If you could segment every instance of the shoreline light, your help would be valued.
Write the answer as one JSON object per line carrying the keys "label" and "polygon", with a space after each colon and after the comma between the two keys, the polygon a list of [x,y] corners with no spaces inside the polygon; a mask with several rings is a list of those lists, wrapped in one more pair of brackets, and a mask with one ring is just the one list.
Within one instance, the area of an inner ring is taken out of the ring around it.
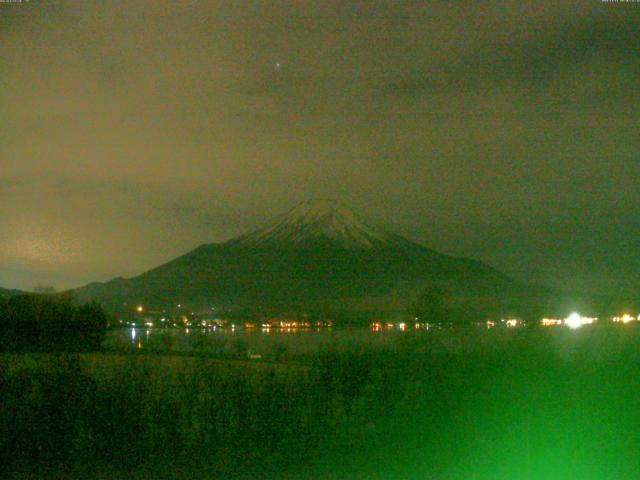
{"label": "shoreline light", "polygon": [[581,316],[579,313],[575,312],[570,315],[564,321],[565,325],[572,329],[576,329],[588,324],[592,324],[598,319],[594,318]]}
{"label": "shoreline light", "polygon": [[636,320],[636,318],[626,313],[619,317],[615,317],[611,320],[616,323],[623,323],[625,324]]}
{"label": "shoreline light", "polygon": [[548,327],[551,326],[562,325],[563,321],[564,320],[553,318],[543,318],[541,321],[542,326]]}

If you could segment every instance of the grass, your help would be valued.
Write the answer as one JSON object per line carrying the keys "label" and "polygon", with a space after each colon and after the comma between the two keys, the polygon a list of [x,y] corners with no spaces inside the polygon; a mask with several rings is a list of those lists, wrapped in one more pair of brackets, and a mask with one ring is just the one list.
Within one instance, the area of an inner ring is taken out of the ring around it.
{"label": "grass", "polygon": [[317,351],[306,356],[307,366],[220,360],[195,356],[109,354],[53,355],[38,354],[2,355],[0,382],[3,399],[0,414],[0,459],[7,478],[190,478],[465,479],[632,479],[640,465],[640,429],[640,331],[634,325],[568,331],[563,329],[428,334],[416,331],[382,347],[365,344]]}

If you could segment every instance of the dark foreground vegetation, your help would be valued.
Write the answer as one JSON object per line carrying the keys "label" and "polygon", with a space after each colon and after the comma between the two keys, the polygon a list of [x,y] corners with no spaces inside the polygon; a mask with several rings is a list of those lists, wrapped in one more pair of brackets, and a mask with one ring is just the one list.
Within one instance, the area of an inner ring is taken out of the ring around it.
{"label": "dark foreground vegetation", "polygon": [[105,337],[107,325],[107,317],[101,306],[95,303],[78,304],[72,296],[65,295],[23,294],[6,299],[0,296],[0,351],[11,352],[82,352],[98,350]]}
{"label": "dark foreground vegetation", "polygon": [[309,366],[228,363],[203,357],[103,354],[3,354],[0,372],[0,463],[6,478],[167,478],[462,479],[637,479],[640,459],[640,332],[630,325],[622,328],[604,327],[570,331],[566,329],[499,331],[459,339],[459,348],[450,350],[425,332],[413,332],[383,351],[353,345],[349,350],[316,352]]}

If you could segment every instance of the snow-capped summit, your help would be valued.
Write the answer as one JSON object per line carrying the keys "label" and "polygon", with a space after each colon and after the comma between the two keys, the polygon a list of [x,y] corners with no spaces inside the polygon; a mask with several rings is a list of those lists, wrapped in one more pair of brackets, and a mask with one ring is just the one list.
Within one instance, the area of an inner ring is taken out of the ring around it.
{"label": "snow-capped summit", "polygon": [[273,220],[257,230],[241,236],[231,241],[232,243],[245,246],[254,245],[280,247],[307,246],[323,246],[332,245],[350,249],[371,249],[382,248],[396,245],[401,241],[400,237],[389,233],[381,229],[368,225],[350,208],[335,200],[319,199],[302,202],[287,212]]}

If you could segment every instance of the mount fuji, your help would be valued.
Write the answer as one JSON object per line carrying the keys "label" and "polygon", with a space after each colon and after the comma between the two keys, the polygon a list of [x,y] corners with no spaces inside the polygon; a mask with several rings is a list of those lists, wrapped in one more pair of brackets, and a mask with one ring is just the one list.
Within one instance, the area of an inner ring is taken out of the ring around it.
{"label": "mount fuji", "polygon": [[93,283],[75,291],[81,298],[94,299],[115,310],[140,303],[164,308],[183,303],[196,308],[218,304],[239,307],[269,307],[306,308],[311,305],[339,305],[343,308],[367,308],[372,305],[403,308],[394,299],[406,302],[428,281],[445,285],[454,296],[481,298],[521,292],[524,286],[482,262],[442,254],[380,228],[370,225],[350,208],[334,200],[311,200],[302,203],[257,229],[222,243],[205,244],[182,256],[130,279],[118,278],[105,283]]}
{"label": "mount fuji", "polygon": [[354,211],[334,200],[311,200],[302,203],[257,230],[231,240],[229,244],[240,246],[250,246],[278,248],[341,248],[349,250],[371,250],[403,247],[412,244],[408,240],[380,229],[369,226]]}

